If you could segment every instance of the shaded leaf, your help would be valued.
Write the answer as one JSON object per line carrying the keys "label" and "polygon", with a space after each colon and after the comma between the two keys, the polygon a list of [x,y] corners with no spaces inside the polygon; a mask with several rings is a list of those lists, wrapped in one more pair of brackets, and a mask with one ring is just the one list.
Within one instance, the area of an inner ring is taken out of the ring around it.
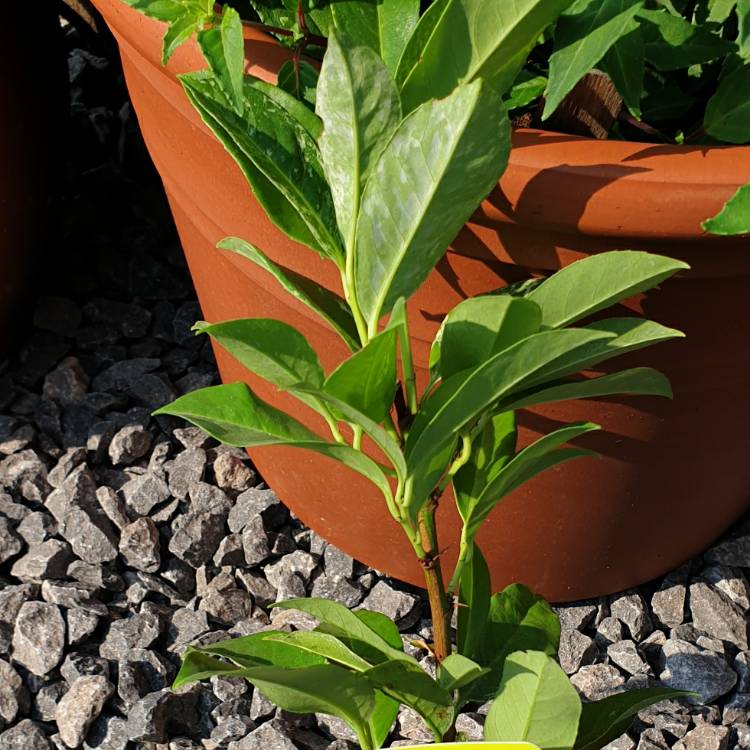
{"label": "shaded leaf", "polygon": [[283,289],[316,313],[322,318],[337,332],[352,351],[359,349],[357,329],[350,310],[344,299],[304,276],[274,263],[255,246],[239,238],[227,237],[218,243],[217,247],[234,252],[246,258],[262,268],[273,276]]}
{"label": "shaded leaf", "polygon": [[314,110],[316,103],[317,89],[319,74],[316,68],[303,60],[298,61],[298,74],[295,74],[294,61],[288,60],[280,68],[277,77],[277,86],[301,101]]}
{"label": "shaded leaf", "polygon": [[547,85],[548,80],[545,76],[537,75],[533,75],[522,69],[504,100],[506,107],[509,111],[519,108],[525,107],[542,95]]}
{"label": "shaded leaf", "polygon": [[604,56],[616,41],[633,31],[638,26],[634,20],[635,14],[642,5],[641,0],[577,0],[559,18],[554,35],[554,51],[549,59],[549,80],[546,91],[546,98],[542,119],[547,119],[571,90]]}
{"label": "shaded leaf", "polygon": [[631,114],[638,119],[641,117],[641,100],[644,90],[645,60],[645,46],[642,33],[640,28],[636,28],[615,42],[600,62],[600,66],[610,77]]}
{"label": "shaded leaf", "polygon": [[581,711],[581,700],[566,675],[554,659],[543,653],[530,651],[513,653],[506,660],[498,695],[490,707],[485,724],[484,734],[486,739],[500,741],[528,741],[548,750],[573,750]]}
{"label": "shaded leaf", "polygon": [[444,690],[451,691],[465,687],[473,681],[487,673],[489,671],[470,659],[456,653],[448,655],[438,666],[437,673],[437,679],[438,683]]}
{"label": "shaded leaf", "polygon": [[389,312],[400,296],[408,299],[426,278],[464,223],[495,184],[505,167],[509,148],[509,125],[500,98],[477,83],[460,87],[446,99],[427,102],[403,121],[381,154],[365,187],[358,220],[354,259],[355,296],[373,334],[381,316]]}
{"label": "shaded leaf", "polygon": [[241,671],[242,667],[222,661],[193,648],[188,648],[183,655],[181,666],[172,686],[174,690],[197,681],[208,679],[214,676],[226,677],[232,676]]}
{"label": "shaded leaf", "polygon": [[471,549],[472,555],[461,576],[459,595],[459,606],[457,612],[457,645],[459,653],[474,660],[479,652],[487,622],[489,612],[491,593],[490,575],[486,561],[478,546],[474,544]]}
{"label": "shaded leaf", "polygon": [[[355,230],[363,187],[375,161],[401,120],[401,109],[398,91],[387,69],[376,52],[365,46],[356,46],[345,36],[334,33],[329,39],[319,81],[316,109],[325,126],[319,142],[322,162],[330,184],[339,228],[349,253],[353,251]],[[332,5],[335,14],[342,3]]]}
{"label": "shaded leaf", "polygon": [[435,10],[423,15],[405,50],[396,73],[406,113],[432,98],[445,97],[459,85],[482,79],[499,93],[504,94],[510,87],[526,60],[528,54],[544,30],[555,21],[572,0],[516,0],[512,2],[487,2],[483,0],[451,0],[439,4]]}
{"label": "shaded leaf", "polygon": [[750,62],[746,62],[720,78],[718,87],[707,103],[704,119],[704,128],[709,135],[717,139],[730,143],[742,144],[750,141],[750,98],[746,95],[750,87]]}
{"label": "shaded leaf", "polygon": [[666,257],[639,251],[612,251],[590,256],[575,262],[558,271],[528,293],[526,297],[542,307],[542,326],[556,328],[567,325],[610,306],[619,301],[640,293],[659,284],[679,270],[690,268],[686,263]]}
{"label": "shaded leaf", "polygon": [[739,188],[718,214],[702,223],[703,230],[718,235],[738,235],[750,233],[750,184]]}

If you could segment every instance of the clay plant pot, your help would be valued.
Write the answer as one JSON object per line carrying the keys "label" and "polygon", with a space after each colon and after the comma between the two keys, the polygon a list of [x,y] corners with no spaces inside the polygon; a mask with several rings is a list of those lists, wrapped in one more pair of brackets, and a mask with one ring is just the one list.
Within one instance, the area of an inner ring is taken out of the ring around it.
{"label": "clay plant pot", "polygon": [[[643,248],[687,260],[693,268],[646,297],[631,300],[618,314],[639,313],[687,332],[687,340],[665,344],[618,361],[616,366],[651,365],[665,372],[674,384],[675,400],[619,398],[557,405],[520,414],[524,442],[565,422],[588,419],[603,425],[601,433],[582,442],[602,453],[602,459],[580,460],[546,473],[515,492],[494,513],[479,538],[497,588],[512,580],[525,582],[553,601],[574,600],[624,589],[664,573],[702,550],[747,509],[750,498],[750,436],[746,424],[750,409],[750,349],[747,338],[750,249],[746,240],[719,240],[702,235],[699,221],[715,213],[738,185],[750,181],[750,148],[684,148],[590,140],[547,132],[517,131],[509,170],[411,303],[409,313],[423,379],[429,343],[444,313],[460,300],[536,273],[551,271],[586,255],[610,249]],[[256,316],[279,318],[295,326],[311,341],[329,369],[346,356],[340,341],[253,265],[213,249],[217,241],[230,234],[251,240],[279,263],[337,289],[337,275],[313,254],[284,237],[265,217],[236,166],[199,120],[174,76],[204,66],[195,46],[181,47],[166,71],[158,60],[163,28],[115,0],[94,0],[118,39],[130,93],[150,152],[163,180],[207,321]],[[321,535],[364,562],[401,579],[421,584],[421,571],[378,494],[363,479],[312,453],[273,448],[250,452],[262,475],[294,513]],[[245,380],[262,396],[322,432],[323,424],[291,400],[248,374],[220,348],[215,351],[224,381]],[[287,54],[271,39],[248,29],[246,49],[249,72],[270,81]],[[449,498],[441,504],[439,523],[447,559],[455,554],[458,522]]]}
{"label": "clay plant pot", "polygon": [[7,353],[14,338],[22,311],[20,304],[28,288],[28,282],[35,259],[33,253],[39,248],[45,227],[50,223],[49,209],[50,197],[54,187],[52,180],[58,168],[57,160],[56,133],[61,130],[66,102],[67,69],[61,43],[59,19],[51,3],[37,10],[33,32],[38,51],[33,55],[28,55],[29,39],[28,30],[21,24],[5,23],[0,30],[0,98],[4,115],[0,120],[0,357]]}

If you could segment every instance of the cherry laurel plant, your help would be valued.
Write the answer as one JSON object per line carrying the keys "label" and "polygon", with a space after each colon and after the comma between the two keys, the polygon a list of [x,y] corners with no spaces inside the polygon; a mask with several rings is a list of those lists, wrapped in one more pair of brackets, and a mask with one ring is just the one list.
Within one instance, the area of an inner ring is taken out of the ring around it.
{"label": "cherry laurel plant", "polygon": [[[311,111],[309,100],[244,74],[242,25],[238,13],[228,6],[219,14],[208,0],[126,0],[169,24],[164,54],[195,33],[210,69],[180,77],[187,96],[247,177],[255,196],[277,227],[334,265],[341,275],[342,296],[276,264],[259,249],[239,238],[225,238],[218,247],[245,256],[330,325],[352,354],[333,371],[326,374],[315,351],[297,330],[272,318],[195,324],[252,371],[324,418],[329,433],[321,436],[259,398],[242,382],[190,392],[156,412],[185,418],[226,444],[243,447],[285,445],[318,452],[365,476],[378,488],[394,521],[401,526],[424,570],[433,623],[434,678],[405,649],[395,624],[383,615],[319,599],[296,599],[275,605],[304,611],[320,623],[314,630],[288,633],[270,630],[186,651],[175,687],[216,675],[246,678],[270,700],[288,712],[332,714],[350,724],[364,750],[383,747],[401,704],[417,711],[437,741],[455,739],[455,718],[465,704],[491,701],[484,734],[488,740],[528,740],[543,748],[593,750],[619,736],[641,708],[680,693],[664,688],[636,690],[584,704],[556,660],[561,624],[547,602],[519,584],[492,594],[487,566],[474,539],[491,510],[514,489],[543,470],[591,452],[567,443],[598,428],[589,422],[566,425],[519,450],[515,414],[518,409],[561,400],[623,394],[671,396],[666,377],[646,367],[592,377],[572,377],[620,354],[681,336],[677,331],[641,318],[619,317],[580,322],[627,297],[646,291],[687,266],[679,261],[642,252],[607,252],[581,260],[548,277],[463,301],[447,315],[431,347],[429,384],[420,389],[416,381],[406,305],[505,169],[510,148],[510,126],[502,98],[538,38],[569,3],[550,0],[492,3],[513,34],[497,34],[492,51],[470,48],[478,64],[460,80],[426,77],[419,88],[419,41],[394,32],[381,50],[352,40],[361,16],[348,16],[352,3],[332,4],[342,12],[327,41],[308,38],[301,12],[302,42],[327,45]],[[463,524],[457,566],[443,578],[435,510],[450,486]],[[392,12],[396,29],[418,28],[419,2],[385,0],[376,7]],[[406,64],[413,69],[407,99],[397,72]],[[451,617],[457,606],[456,636],[451,638]]]}

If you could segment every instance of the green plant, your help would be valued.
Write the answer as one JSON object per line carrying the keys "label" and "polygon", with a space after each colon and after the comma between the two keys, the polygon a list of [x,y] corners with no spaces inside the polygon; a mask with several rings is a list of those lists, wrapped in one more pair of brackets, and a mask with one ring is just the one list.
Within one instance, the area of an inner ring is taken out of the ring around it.
{"label": "green plant", "polygon": [[703,222],[702,226],[709,233],[727,236],[735,235],[750,234],[750,184],[739,188],[717,215]]}
{"label": "green plant", "polygon": [[[504,23],[488,37],[467,41],[470,75],[460,76],[424,68],[415,56],[432,5],[398,53],[354,42],[340,28],[328,30],[327,48],[315,94],[315,114],[298,86],[293,93],[242,75],[242,35],[238,13],[226,6],[218,20],[206,3],[176,0],[128,0],[133,5],[171,22],[166,51],[194,31],[211,69],[182,76],[183,88],[207,125],[236,160],[272,221],[286,234],[306,245],[339,269],[343,297],[277,265],[259,249],[238,238],[226,238],[218,246],[261,266],[287,291],[322,317],[353,353],[332,372],[325,373],[314,350],[300,333],[276,319],[252,319],[196,324],[249,369],[321,416],[330,434],[324,437],[259,398],[243,382],[207,388],[183,396],[156,412],[184,417],[225,443],[245,447],[279,444],[316,451],[365,476],[379,489],[395,522],[401,526],[424,570],[434,629],[435,679],[405,652],[396,626],[384,616],[319,599],[286,600],[276,606],[302,610],[320,621],[313,632],[265,632],[187,651],[175,687],[214,675],[244,677],[286,711],[331,713],[352,725],[364,750],[383,746],[400,703],[417,710],[438,741],[454,738],[456,715],[465,703],[492,700],[486,728],[487,739],[532,741],[544,748],[599,748],[621,733],[640,708],[677,693],[666,689],[635,691],[584,705],[553,657],[558,648],[560,625],[549,604],[520,584],[493,595],[476,533],[492,509],[517,486],[548,468],[592,452],[566,443],[598,428],[590,423],[569,424],[518,450],[515,410],[542,403],[615,394],[672,395],[665,377],[646,367],[593,377],[580,374],[617,355],[681,336],[677,331],[643,319],[623,317],[581,322],[627,297],[649,290],[686,265],[642,252],[607,252],[573,264],[550,277],[461,302],[446,317],[431,347],[429,384],[420,388],[416,382],[406,304],[504,170],[510,146],[510,126],[501,96],[512,84],[529,50],[568,3],[528,0],[501,7]],[[450,486],[463,522],[459,560],[445,587],[435,512]],[[314,44],[303,9],[297,15],[302,44]],[[378,6],[380,12],[413,9],[415,4],[393,0]],[[350,4],[324,6],[334,19]],[[455,645],[450,626],[455,603],[458,607]],[[357,32],[357,15],[341,24]]]}

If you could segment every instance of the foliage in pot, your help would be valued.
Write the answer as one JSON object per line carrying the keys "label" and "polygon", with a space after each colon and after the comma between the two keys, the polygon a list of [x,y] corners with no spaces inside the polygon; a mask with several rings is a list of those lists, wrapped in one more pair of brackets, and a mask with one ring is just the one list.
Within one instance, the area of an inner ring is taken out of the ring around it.
{"label": "foliage in pot", "polygon": [[[515,410],[532,404],[624,393],[670,396],[668,381],[655,370],[636,368],[596,378],[570,378],[605,360],[682,334],[640,318],[609,318],[577,327],[572,324],[660,283],[686,264],[641,252],[606,253],[575,264],[545,280],[537,280],[462,302],[447,316],[432,347],[430,384],[419,394],[415,380],[405,305],[506,166],[510,128],[501,96],[513,82],[535,42],[569,3],[525,2],[508,11],[509,34],[502,35],[469,80],[425,81],[423,91],[407,95],[397,72],[422,32],[414,2],[383,3],[383,7],[410,13],[417,30],[399,49],[373,49],[345,32],[358,29],[357,15],[344,14],[339,28],[330,30],[312,113],[301,83],[306,70],[297,59],[292,93],[243,75],[242,27],[237,12],[226,6],[218,19],[211,4],[194,0],[127,0],[170,24],[164,54],[195,32],[211,70],[182,76],[185,91],[207,124],[239,164],[272,220],[285,232],[336,265],[341,275],[343,298],[274,264],[261,250],[236,237],[219,244],[264,268],[284,289],[325,319],[353,352],[333,373],[324,373],[317,356],[302,335],[279,320],[251,319],[197,325],[252,371],[325,417],[331,437],[318,436],[238,383],[195,391],[158,411],[184,417],[226,443],[243,446],[283,444],[317,451],[366,476],[380,490],[395,521],[402,527],[424,569],[434,625],[435,680],[406,654],[395,624],[376,612],[352,612],[336,602],[310,599],[280,602],[277,606],[302,610],[321,622],[313,632],[264,632],[186,652],[176,686],[215,675],[246,677],[279,706],[291,711],[330,713],[350,723],[364,749],[383,746],[400,703],[419,712],[437,740],[453,738],[456,714],[468,702],[493,700],[486,726],[487,739],[532,741],[544,748],[598,748],[622,733],[638,710],[677,692],[655,687],[584,705],[555,661],[560,625],[550,607],[526,588],[516,584],[492,596],[487,569],[474,537],[484,518],[512,489],[543,470],[589,452],[565,444],[597,427],[587,423],[568,425],[517,451]],[[447,486],[451,484],[464,525],[459,560],[445,588],[434,512]],[[299,9],[300,47],[323,42],[309,31],[306,11]],[[458,603],[456,644],[450,641],[453,602]]]}

